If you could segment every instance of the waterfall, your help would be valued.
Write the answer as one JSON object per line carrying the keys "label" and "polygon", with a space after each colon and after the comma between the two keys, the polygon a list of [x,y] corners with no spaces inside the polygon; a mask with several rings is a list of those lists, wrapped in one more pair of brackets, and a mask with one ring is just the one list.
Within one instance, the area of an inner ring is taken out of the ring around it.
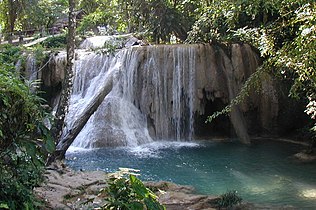
{"label": "waterfall", "polygon": [[34,56],[30,55],[29,55],[26,60],[26,79],[30,80],[28,81],[33,81],[37,79],[37,71],[36,60]]}
{"label": "waterfall", "polygon": [[[91,117],[75,140],[73,146],[88,148],[93,147],[122,146],[134,146],[158,140],[190,141],[198,137],[211,134],[213,127],[203,123],[210,111],[205,109],[219,110],[223,107],[211,107],[211,105],[220,106],[229,102],[235,95],[249,75],[254,72],[259,64],[259,59],[249,46],[236,44],[231,47],[230,52],[216,45],[202,44],[194,45],[168,45],[146,46],[134,46],[122,49],[113,55],[108,55],[84,49],[77,50],[74,72],[74,83],[70,103],[69,112],[66,117],[66,127],[64,132],[71,132],[74,120],[78,118],[89,103],[103,90],[104,84],[110,77],[113,82],[113,87],[111,91],[105,98],[97,110]],[[255,107],[259,110],[267,103],[277,99],[275,96],[261,99],[257,94],[252,94],[250,106],[243,104],[237,114],[230,115],[230,119],[239,136],[246,135],[245,122],[242,113],[249,111]],[[265,123],[274,120],[277,113],[276,108],[272,114],[269,110],[259,112],[265,115]],[[62,72],[57,60],[64,61],[65,54],[56,55],[56,71]],[[43,79],[46,85],[53,80],[45,77]],[[63,78],[59,74],[51,73],[55,78]],[[268,83],[267,88],[273,90],[273,83]],[[94,44],[85,44],[90,48]],[[226,131],[232,129],[228,127]]]}
{"label": "waterfall", "polygon": [[70,102],[69,112],[66,118],[67,126],[66,131],[72,127],[73,120],[83,111],[85,107],[102,88],[102,83],[110,71],[115,71],[116,75],[113,89],[90,119],[74,142],[73,146],[89,148],[90,147],[119,146],[133,146],[150,142],[154,139],[175,140],[192,140],[194,133],[194,122],[195,74],[195,47],[183,45],[177,47],[165,45],[163,48],[155,46],[141,47],[133,47],[122,50],[114,56],[110,56],[81,50],[77,52],[77,57],[74,72],[74,84]]}
{"label": "waterfall", "polygon": [[129,95],[122,90],[121,75],[125,71],[123,67],[124,61],[129,50],[123,50],[116,54],[114,57],[96,53],[83,51],[78,53],[78,57],[75,64],[74,81],[73,91],[70,102],[69,112],[66,120],[68,128],[71,128],[74,121],[80,114],[99,91],[102,91],[102,83],[111,71],[117,73],[114,83],[115,84],[110,94],[106,96],[96,112],[91,117],[83,129],[74,141],[73,146],[89,148],[90,147],[121,146],[134,146],[152,141],[146,126],[146,120],[142,114],[130,100]]}
{"label": "waterfall", "polygon": [[195,49],[194,45],[190,46],[183,45],[179,46],[165,45],[163,46],[150,46],[138,48],[132,48],[128,50],[125,61],[122,80],[124,96],[138,108],[146,117],[149,122],[147,122],[151,131],[151,135],[158,139],[188,140],[192,138],[194,131],[193,125],[194,121],[193,115],[195,110],[194,106],[195,88]]}
{"label": "waterfall", "polygon": [[[28,55],[26,59],[25,75],[24,75],[27,82],[30,84],[31,90],[33,93],[36,89],[36,86],[33,82],[38,79],[38,69],[36,64],[36,60],[35,56],[31,55]],[[20,65],[19,63],[17,66]]]}

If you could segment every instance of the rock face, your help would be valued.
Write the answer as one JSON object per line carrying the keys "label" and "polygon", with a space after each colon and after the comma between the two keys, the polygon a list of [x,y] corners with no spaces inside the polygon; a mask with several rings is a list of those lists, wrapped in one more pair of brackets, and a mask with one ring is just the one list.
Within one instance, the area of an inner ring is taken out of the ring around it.
{"label": "rock face", "polygon": [[[259,135],[276,135],[292,128],[289,124],[285,127],[280,124],[281,119],[285,119],[291,115],[286,116],[282,113],[289,113],[286,109],[286,97],[279,93],[280,85],[267,74],[262,83],[261,93],[251,92],[249,98],[239,106],[234,106],[229,117],[220,117],[210,124],[204,123],[208,115],[220,110],[235,97],[248,77],[254,72],[261,62],[258,56],[248,44],[233,44],[225,49],[215,44],[201,44],[197,45],[168,45],[131,47],[120,51],[114,57],[82,50],[77,51],[74,85],[69,114],[67,118],[67,130],[71,129],[72,120],[78,115],[86,104],[102,88],[102,83],[108,72],[115,71],[114,84],[112,91],[104,100],[99,108],[90,119],[75,141],[74,145],[83,147],[128,146],[149,142],[156,139],[188,140],[199,138],[208,138],[216,136],[232,136],[237,135],[245,143],[249,142],[248,133]],[[63,63],[62,55],[57,55],[43,74],[43,81],[46,86],[59,84],[63,77]]]}

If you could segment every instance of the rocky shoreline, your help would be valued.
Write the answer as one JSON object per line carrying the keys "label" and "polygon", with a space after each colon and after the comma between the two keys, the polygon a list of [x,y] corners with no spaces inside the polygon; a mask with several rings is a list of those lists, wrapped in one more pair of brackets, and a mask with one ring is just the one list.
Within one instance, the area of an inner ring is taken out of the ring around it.
{"label": "rocky shoreline", "polygon": [[[100,190],[106,186],[106,173],[102,171],[74,171],[62,165],[54,165],[46,169],[45,178],[46,180],[43,186],[36,188],[35,191],[40,198],[46,202],[46,209],[85,209],[98,208],[104,204],[104,200],[98,196]],[[146,182],[146,186],[150,188],[154,188],[162,190],[158,194],[160,203],[166,206],[166,208],[171,210],[190,209],[212,209],[212,202],[219,198],[215,196],[198,195],[194,194],[194,188],[189,186],[183,186],[168,182]]]}
{"label": "rocky shoreline", "polygon": [[[97,209],[104,204],[104,198],[99,194],[100,190],[106,186],[106,173],[102,171],[75,171],[67,167],[63,163],[59,164],[55,164],[47,168],[45,174],[46,181],[42,185],[34,190],[41,200],[45,201],[45,210],[56,209]],[[189,186],[178,185],[173,183],[161,181],[162,182],[145,182],[146,186],[152,189],[159,189],[157,194],[159,198],[159,202],[165,206],[167,210],[209,210],[216,209],[216,202],[219,198],[218,196],[204,195],[197,195],[193,187]],[[284,206],[280,207],[260,205],[244,202],[239,205],[228,209],[253,210],[257,209],[286,210],[291,210],[298,209],[291,206]]]}

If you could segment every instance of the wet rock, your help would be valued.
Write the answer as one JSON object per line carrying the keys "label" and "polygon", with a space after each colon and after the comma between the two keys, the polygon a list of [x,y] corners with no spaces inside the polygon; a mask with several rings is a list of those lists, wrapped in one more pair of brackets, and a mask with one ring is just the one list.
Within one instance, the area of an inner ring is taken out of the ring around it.
{"label": "wet rock", "polygon": [[182,185],[178,185],[174,183],[165,181],[161,181],[157,182],[145,182],[145,185],[150,188],[153,192],[157,192],[159,190],[157,189],[164,191],[181,192],[191,194],[195,191],[194,187],[190,186]]}
{"label": "wet rock", "polygon": [[302,152],[295,154],[294,157],[297,161],[301,162],[306,163],[316,162],[316,154],[310,154],[303,152]]}
{"label": "wet rock", "polygon": [[125,44],[125,47],[129,47],[137,45],[140,45],[141,41],[140,39],[139,41],[139,39],[135,37],[132,37],[128,39]]}

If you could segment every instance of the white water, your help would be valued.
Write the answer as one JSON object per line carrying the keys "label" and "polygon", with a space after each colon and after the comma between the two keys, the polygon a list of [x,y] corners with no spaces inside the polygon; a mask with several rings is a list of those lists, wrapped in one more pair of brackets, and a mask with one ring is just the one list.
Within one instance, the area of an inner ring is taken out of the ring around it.
{"label": "white water", "polygon": [[105,79],[114,73],[113,82],[114,86],[112,90],[105,98],[101,105],[89,120],[74,142],[72,146],[84,148],[115,146],[135,146],[151,142],[155,139],[173,139],[178,141],[184,139],[192,139],[194,134],[193,126],[194,122],[195,66],[195,48],[184,46],[179,47],[167,46],[163,48],[152,47],[134,47],[119,51],[114,57],[81,50],[77,51],[77,55],[74,73],[74,85],[70,103],[69,112],[66,118],[67,125],[66,129],[71,129],[74,121],[83,111],[89,103],[103,88]]}
{"label": "white water", "polygon": [[[197,135],[201,135],[201,131],[197,129],[197,134],[195,135],[195,121],[196,116],[205,114],[205,110],[207,101],[219,100],[225,103],[236,96],[232,90],[239,89],[243,83],[245,76],[255,71],[257,55],[242,45],[236,45],[232,49],[236,58],[232,59],[225,54],[224,50],[219,50],[216,46],[208,45],[161,45],[157,46],[143,46],[126,48],[116,53],[114,57],[82,50],[77,51],[77,56],[75,73],[74,90],[71,101],[70,112],[67,118],[68,129],[72,128],[72,121],[76,119],[90,101],[94,99],[95,95],[104,89],[105,82],[112,79],[114,86],[99,108],[86,125],[74,144],[85,148],[96,147],[137,145],[163,139],[171,141],[186,141],[194,139]],[[247,136],[245,130],[245,124],[236,122],[243,122],[241,115],[231,115],[234,128],[238,130],[239,137]],[[89,45],[98,46],[110,37],[95,37],[86,41]],[[261,111],[270,100],[263,101],[259,98],[253,102]],[[272,121],[273,117],[269,117],[267,121]],[[244,109],[251,109],[245,105]]]}
{"label": "white water", "polygon": [[138,48],[133,48],[127,51],[122,76],[123,93],[125,98],[135,104],[150,121],[148,125],[151,129],[151,135],[158,139],[162,139],[187,140],[192,138],[194,129],[193,128],[194,119],[193,118],[194,108],[195,74],[195,48],[193,46],[189,46],[154,46]]}
{"label": "white water", "polygon": [[115,57],[110,57],[100,54],[81,51],[75,65],[75,72],[74,87],[70,104],[69,113],[66,120],[68,123],[68,128],[71,128],[74,121],[83,111],[89,103],[103,88],[104,82],[109,75],[114,73],[114,87],[110,94],[108,94],[97,110],[91,117],[81,132],[75,140],[72,146],[88,148],[93,147],[116,146],[126,145],[127,146],[135,146],[141,143],[152,141],[148,134],[143,116],[140,112],[126,97],[122,97],[122,91],[120,90],[119,75],[122,71],[122,65],[126,51],[119,52]]}
{"label": "white water", "polygon": [[124,35],[120,35],[102,36],[96,36],[87,38],[81,43],[80,48],[83,49],[90,49],[94,50],[104,48],[105,44],[108,44],[113,46],[120,45],[122,41],[123,40],[127,40],[133,38],[137,40],[137,39],[132,36],[132,34],[126,34]]}
{"label": "white water", "polygon": [[[32,92],[34,92],[36,89],[38,85],[35,81],[38,79],[38,69],[36,63],[36,58],[32,55],[28,55],[26,59],[25,75],[24,75],[26,80],[29,85]],[[21,64],[21,61],[19,61],[15,67],[19,69]]]}

